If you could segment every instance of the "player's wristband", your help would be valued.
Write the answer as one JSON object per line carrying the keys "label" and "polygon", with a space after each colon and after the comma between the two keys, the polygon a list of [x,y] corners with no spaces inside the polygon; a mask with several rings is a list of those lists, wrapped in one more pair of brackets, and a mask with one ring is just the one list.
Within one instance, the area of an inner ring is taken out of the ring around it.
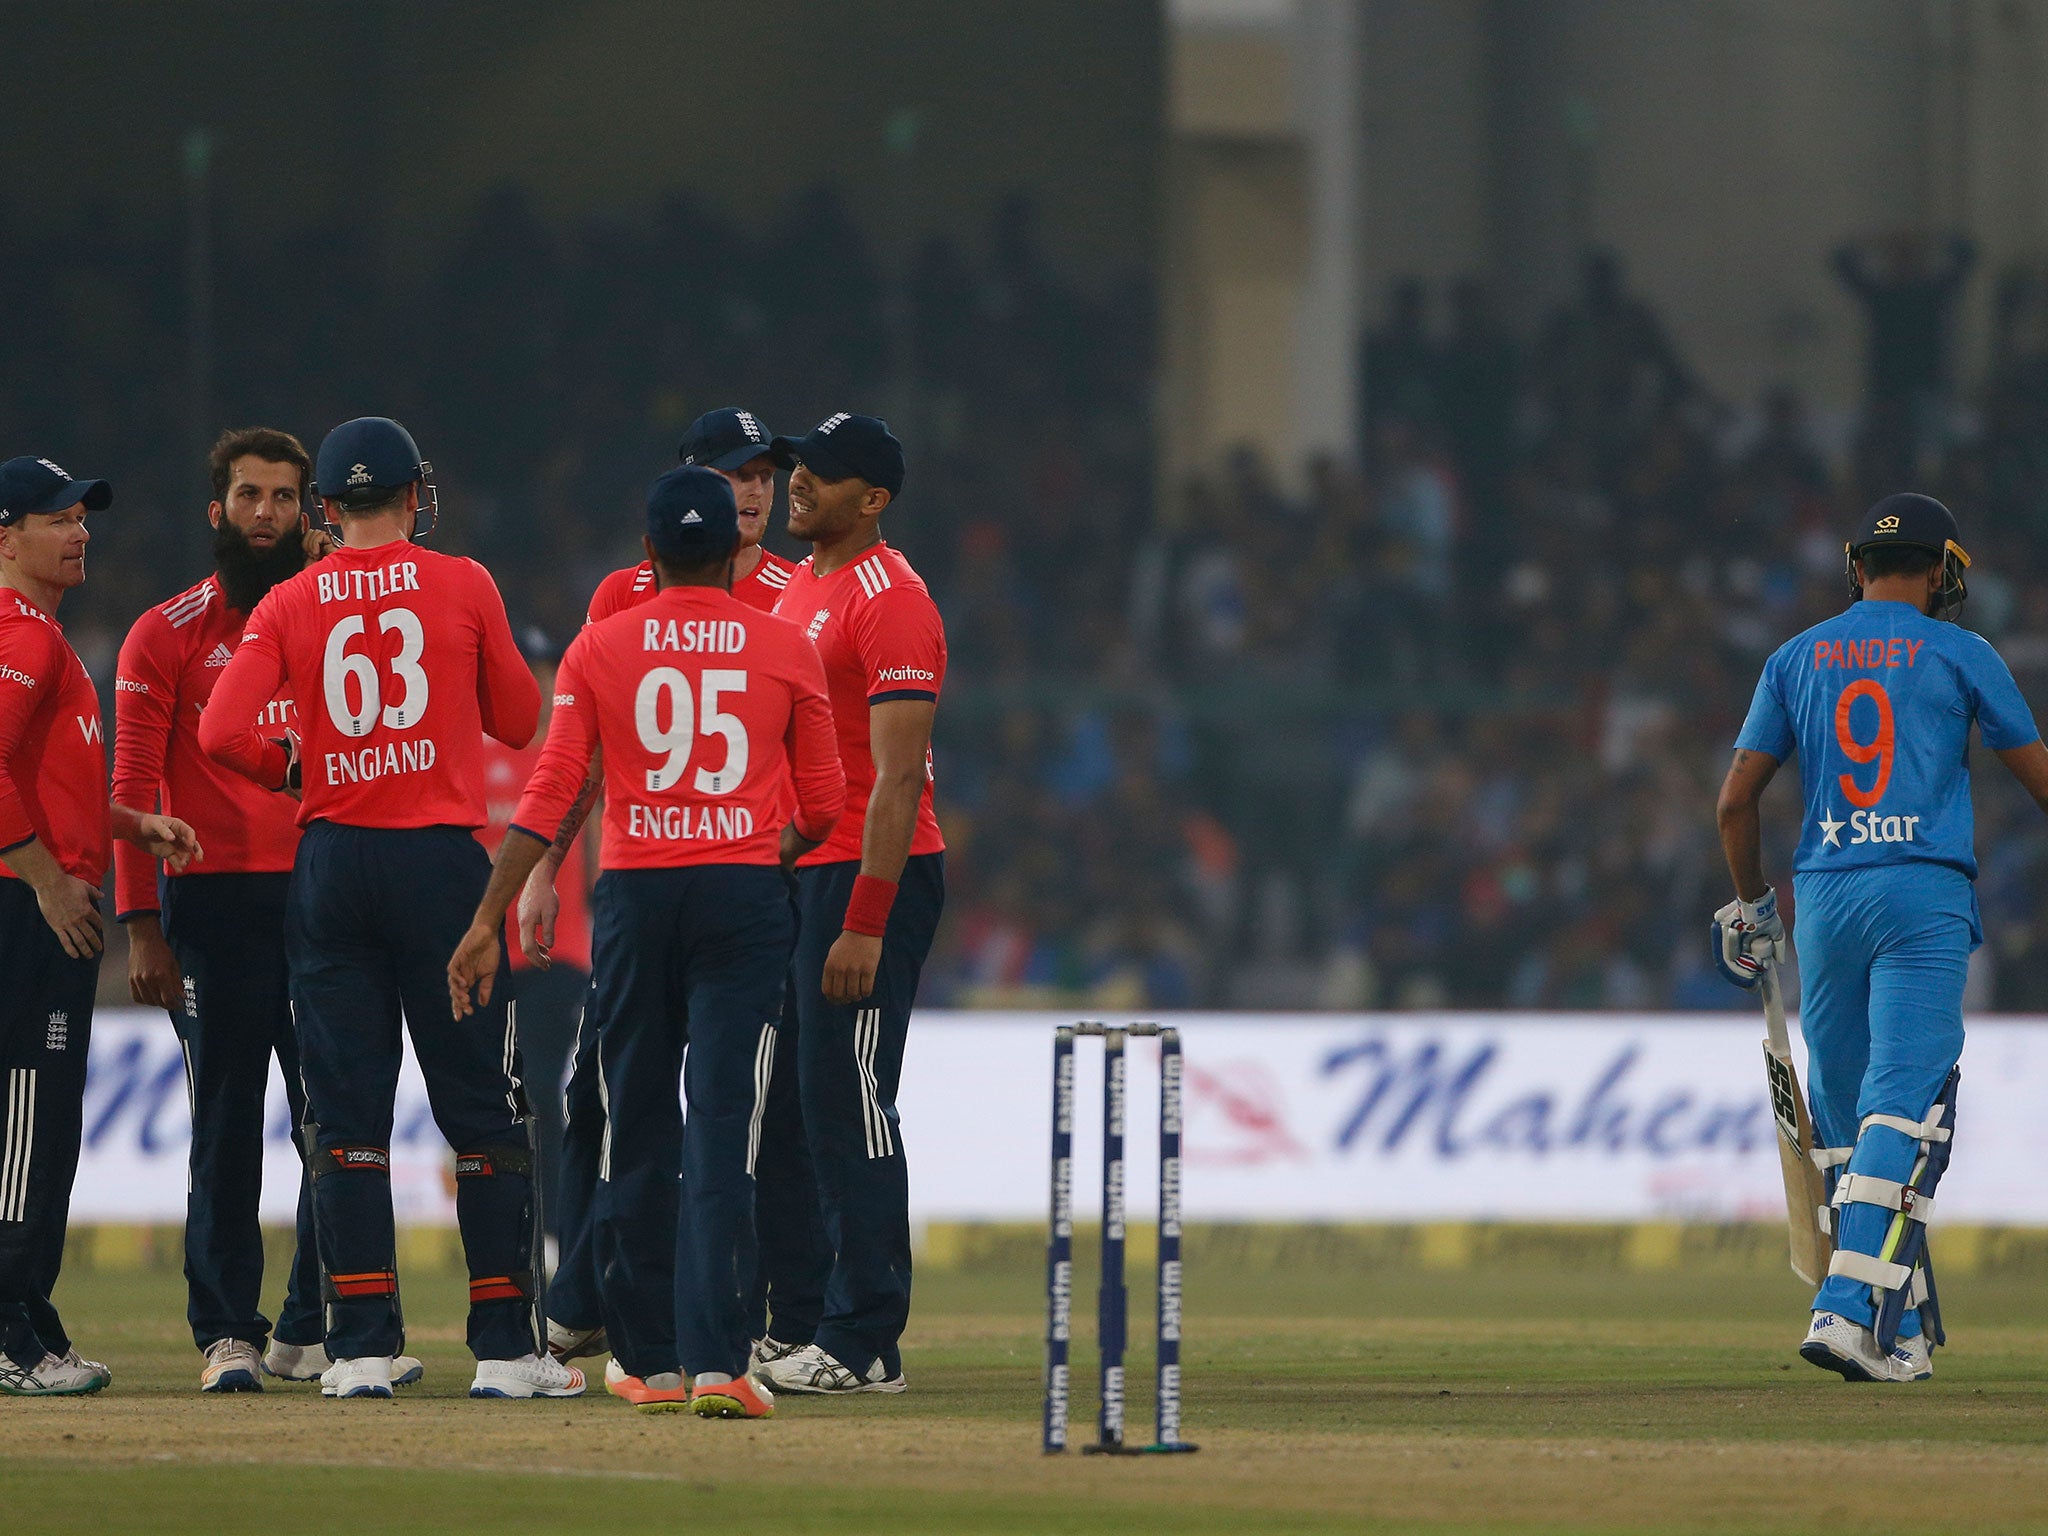
{"label": "player's wristband", "polygon": [[858,874],[855,881],[843,922],[844,930],[874,937],[885,935],[887,920],[898,891],[898,883]]}

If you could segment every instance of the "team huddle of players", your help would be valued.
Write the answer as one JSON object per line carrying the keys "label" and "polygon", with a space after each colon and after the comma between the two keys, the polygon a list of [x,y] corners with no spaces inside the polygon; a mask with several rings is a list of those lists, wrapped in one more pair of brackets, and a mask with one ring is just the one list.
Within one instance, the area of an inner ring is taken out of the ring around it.
{"label": "team huddle of players", "polygon": [[[229,432],[211,455],[215,573],[139,619],[120,655],[111,796],[96,696],[55,619],[63,593],[83,581],[87,514],[110,504],[111,488],[31,457],[0,464],[0,972],[0,1061],[8,1080],[0,1150],[0,1393],[42,1395],[99,1391],[112,1373],[77,1352],[52,1303],[74,1173],[109,851],[136,1000],[168,1009],[185,1053],[194,1123],[186,1246],[190,1320],[210,1393],[318,1377],[326,1396],[383,1398],[422,1374],[404,1347],[389,1167],[402,1029],[409,1029],[436,1123],[454,1152],[456,1210],[469,1270],[473,1397],[561,1397],[585,1389],[574,1359],[610,1353],[607,1386],[643,1410],[766,1417],[776,1392],[899,1392],[911,1281],[907,1183],[895,1098],[911,1005],[943,902],[943,845],[931,805],[930,732],[947,660],[943,627],[923,583],[881,536],[880,517],[903,488],[902,448],[879,419],[836,413],[801,438],[774,438],[745,410],[702,416],[646,497],[645,562],[606,579],[555,675],[545,738],[493,862],[485,849],[487,739],[520,750],[535,738],[543,701],[486,569],[421,545],[437,514],[429,467],[404,429],[382,417],[344,423],[310,456],[288,433]],[[507,915],[531,965],[549,966],[563,864],[598,799],[605,805],[591,908],[591,975],[567,1086],[557,1216],[563,1266],[550,1293],[541,1238],[533,1097],[562,1085],[528,1080],[505,972]],[[275,1329],[261,1311],[261,1120],[271,1058],[282,1068],[304,1158],[296,1255]],[[795,567],[760,548],[779,467],[789,469],[789,532],[814,552]]]}

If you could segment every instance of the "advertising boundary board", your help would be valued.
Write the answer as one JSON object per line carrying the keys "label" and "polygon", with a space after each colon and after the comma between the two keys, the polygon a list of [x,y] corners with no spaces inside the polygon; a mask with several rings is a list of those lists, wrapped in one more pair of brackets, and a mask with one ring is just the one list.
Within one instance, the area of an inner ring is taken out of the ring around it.
{"label": "advertising boundary board", "polygon": [[[1186,1048],[1185,1202],[1190,1222],[1770,1222],[1781,1218],[1782,1200],[1762,1063],[1762,1021],[1742,1014],[1271,1014],[1176,1014]],[[1071,1015],[924,1011],[914,1019],[899,1103],[916,1219],[919,1223],[1042,1220],[1047,1194],[1052,1029]],[[75,1223],[174,1223],[183,1217],[189,1114],[181,1054],[166,1018],[143,1009],[104,1009],[95,1022]],[[2031,1175],[2048,1157],[2048,1017],[1998,1016],[1971,1021],[1963,1066],[1956,1159],[1941,1189],[1941,1221],[1984,1226],[2048,1226],[2048,1189]],[[393,1191],[400,1222],[433,1226],[453,1222],[449,1160],[408,1053],[393,1136]],[[1129,1200],[1135,1221],[1156,1201],[1156,1043],[1130,1042]],[[265,1151],[264,1219],[289,1221],[298,1176],[281,1085],[273,1082]],[[1082,1052],[1079,1067],[1075,1181],[1085,1222],[1099,1154],[1100,1053]]]}

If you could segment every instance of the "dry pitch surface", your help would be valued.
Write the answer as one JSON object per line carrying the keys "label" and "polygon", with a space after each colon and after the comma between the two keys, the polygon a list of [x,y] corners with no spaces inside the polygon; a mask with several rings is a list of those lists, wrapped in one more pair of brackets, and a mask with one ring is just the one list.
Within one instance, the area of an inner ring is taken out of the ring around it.
{"label": "dry pitch surface", "polygon": [[427,1361],[427,1380],[392,1403],[325,1403],[306,1386],[223,1400],[200,1397],[176,1274],[79,1275],[59,1295],[82,1346],[114,1365],[116,1387],[93,1400],[0,1403],[0,1509],[16,1531],[606,1532],[608,1536],[689,1527],[750,1532],[1843,1531],[1870,1520],[1940,1531],[2048,1531],[2048,1290],[2031,1278],[1958,1280],[1937,1381],[1920,1387],[1852,1388],[1795,1360],[1802,1296],[1791,1280],[1546,1272],[1221,1274],[1190,1252],[1188,1430],[1201,1454],[1163,1459],[1042,1458],[1037,1449],[1039,1294],[1035,1273],[933,1275],[921,1280],[904,1398],[789,1401],[773,1422],[744,1424],[637,1415],[600,1390],[570,1403],[470,1402],[453,1277],[417,1276],[408,1287],[413,1349]]}

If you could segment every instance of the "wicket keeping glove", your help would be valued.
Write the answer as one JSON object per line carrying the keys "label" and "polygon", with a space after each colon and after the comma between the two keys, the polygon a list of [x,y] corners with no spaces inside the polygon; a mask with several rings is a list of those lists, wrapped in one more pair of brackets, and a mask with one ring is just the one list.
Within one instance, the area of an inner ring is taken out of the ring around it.
{"label": "wicket keeping glove", "polygon": [[1782,955],[1786,932],[1779,917],[1775,890],[1767,887],[1762,897],[1754,903],[1737,899],[1715,912],[1712,927],[1712,950],[1715,964],[1724,977],[1741,988],[1753,990]]}

